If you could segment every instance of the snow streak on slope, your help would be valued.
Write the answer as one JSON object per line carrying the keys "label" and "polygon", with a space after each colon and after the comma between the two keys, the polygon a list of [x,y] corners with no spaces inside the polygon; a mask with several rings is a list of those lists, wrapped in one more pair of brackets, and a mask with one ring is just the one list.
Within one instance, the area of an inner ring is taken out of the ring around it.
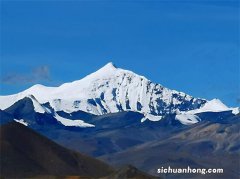
{"label": "snow streak on slope", "polygon": [[47,108],[40,104],[37,100],[33,95],[28,95],[30,96],[26,96],[31,99],[34,107],[34,111],[40,113],[51,113],[51,111]]}
{"label": "snow streak on slope", "polygon": [[197,116],[193,114],[179,114],[181,115],[176,115],[175,119],[179,121],[180,122],[185,125],[189,125],[194,124],[202,120]]}
{"label": "snow streak on slope", "polygon": [[28,126],[28,123],[26,122],[22,119],[16,120],[18,119],[15,119],[13,120],[23,125]]}
{"label": "snow streak on slope", "polygon": [[142,117],[141,122],[144,122],[146,120],[154,121],[158,121],[162,119],[162,116],[158,116],[149,114],[145,114],[143,118]]}
{"label": "snow streak on slope", "polygon": [[62,117],[56,114],[54,116],[59,122],[65,126],[69,126],[82,127],[95,127],[94,125],[87,123],[83,122],[85,121],[79,120],[72,120],[65,118]]}

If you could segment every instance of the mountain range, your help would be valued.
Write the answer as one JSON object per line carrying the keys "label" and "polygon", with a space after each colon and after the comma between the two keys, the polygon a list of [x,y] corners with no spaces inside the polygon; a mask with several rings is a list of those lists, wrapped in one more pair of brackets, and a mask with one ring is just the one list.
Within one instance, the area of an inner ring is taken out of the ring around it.
{"label": "mountain range", "polygon": [[[18,123],[25,128],[29,128],[36,133],[61,146],[70,150],[102,160],[114,168],[121,168],[117,172],[109,176],[115,178],[123,176],[127,178],[125,172],[129,170],[141,175],[135,167],[146,172],[159,177],[155,170],[161,166],[181,167],[189,165],[196,167],[214,168],[219,167],[224,169],[224,174],[212,175],[206,175],[205,178],[239,178],[240,164],[238,160],[240,155],[240,122],[239,107],[228,107],[218,99],[209,100],[193,97],[187,94],[166,88],[130,71],[118,68],[110,62],[102,68],[80,80],[63,84],[57,87],[49,87],[37,84],[26,90],[16,94],[5,96],[0,96],[0,109],[1,127],[13,123]],[[200,178],[203,176],[189,175],[178,175],[171,174],[159,176],[169,178]],[[9,134],[16,131],[8,128]],[[35,156],[40,155],[38,152]]]}

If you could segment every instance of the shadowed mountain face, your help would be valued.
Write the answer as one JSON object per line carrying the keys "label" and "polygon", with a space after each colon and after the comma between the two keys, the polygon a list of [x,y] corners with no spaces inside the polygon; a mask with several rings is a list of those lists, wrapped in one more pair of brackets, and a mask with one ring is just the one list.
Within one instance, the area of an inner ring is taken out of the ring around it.
{"label": "shadowed mountain face", "polygon": [[0,125],[6,124],[7,123],[13,121],[14,118],[13,115],[10,114],[5,111],[0,109]]}
{"label": "shadowed mountain face", "polygon": [[99,177],[105,176],[111,173],[114,170],[106,164],[102,162],[87,156],[74,152],[59,145],[42,136],[21,124],[14,122],[12,122],[1,126],[0,146],[1,148],[1,176],[6,177],[17,177],[15,178],[31,177],[47,175],[56,176],[74,176]]}
{"label": "shadowed mountain face", "polygon": [[95,128],[78,128],[58,129],[54,129],[39,130],[39,132],[51,139],[67,147],[87,154],[96,157],[121,151],[128,149],[128,148],[154,140],[162,140],[170,135],[189,127],[182,125],[176,121],[171,121],[171,117],[165,119],[157,122],[147,121],[141,123],[142,114],[134,112],[120,112],[122,113],[108,114],[100,116],[95,116],[94,118],[86,120],[87,122],[95,125]]}
{"label": "shadowed mountain face", "polygon": [[99,158],[115,166],[120,166],[126,163],[132,164],[140,169],[155,175],[158,168],[171,166],[173,168],[181,167],[180,168],[189,166],[193,168],[224,168],[224,174],[208,174],[203,176],[194,174],[182,175],[173,174],[167,175],[167,178],[211,178],[224,178],[222,179],[230,178],[235,179],[239,178],[240,164],[239,157],[240,159],[240,144],[239,140],[240,136],[240,115],[217,122],[206,121],[195,125],[188,129],[179,132],[170,136],[164,140],[157,140],[133,147],[122,152],[119,152],[112,155],[106,155]]}

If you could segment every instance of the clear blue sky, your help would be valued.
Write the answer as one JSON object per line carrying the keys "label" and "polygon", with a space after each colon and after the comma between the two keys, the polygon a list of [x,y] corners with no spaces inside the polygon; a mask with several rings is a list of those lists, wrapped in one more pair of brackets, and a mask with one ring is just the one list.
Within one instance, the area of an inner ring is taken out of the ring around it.
{"label": "clear blue sky", "polygon": [[240,50],[239,21],[239,2],[230,0],[222,1],[214,0],[210,1],[149,1],[141,0],[129,2],[125,0],[111,1],[48,1],[6,1],[1,1],[1,95],[17,93],[37,83],[53,86],[79,79],[96,70],[110,61],[119,67],[131,70],[167,87],[185,92],[196,97],[201,97],[209,99],[219,98],[229,106],[239,106],[240,97],[239,92],[240,77],[239,70]]}

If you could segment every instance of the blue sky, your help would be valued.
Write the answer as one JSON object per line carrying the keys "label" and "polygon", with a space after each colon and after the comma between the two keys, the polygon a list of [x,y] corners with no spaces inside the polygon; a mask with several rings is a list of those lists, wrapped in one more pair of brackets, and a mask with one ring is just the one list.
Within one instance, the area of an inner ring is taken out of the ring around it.
{"label": "blue sky", "polygon": [[202,97],[208,99],[219,98],[229,106],[239,106],[240,95],[239,90],[240,79],[239,66],[240,57],[239,14],[239,1],[182,1],[178,0],[174,1],[111,1],[107,0],[102,1],[11,1],[1,1],[1,95],[17,93],[31,86],[36,83],[40,83],[51,86],[56,86],[62,83],[79,79],[103,66],[111,60],[116,66],[130,70],[145,76],[149,79],[170,88],[185,92],[196,97]]}

